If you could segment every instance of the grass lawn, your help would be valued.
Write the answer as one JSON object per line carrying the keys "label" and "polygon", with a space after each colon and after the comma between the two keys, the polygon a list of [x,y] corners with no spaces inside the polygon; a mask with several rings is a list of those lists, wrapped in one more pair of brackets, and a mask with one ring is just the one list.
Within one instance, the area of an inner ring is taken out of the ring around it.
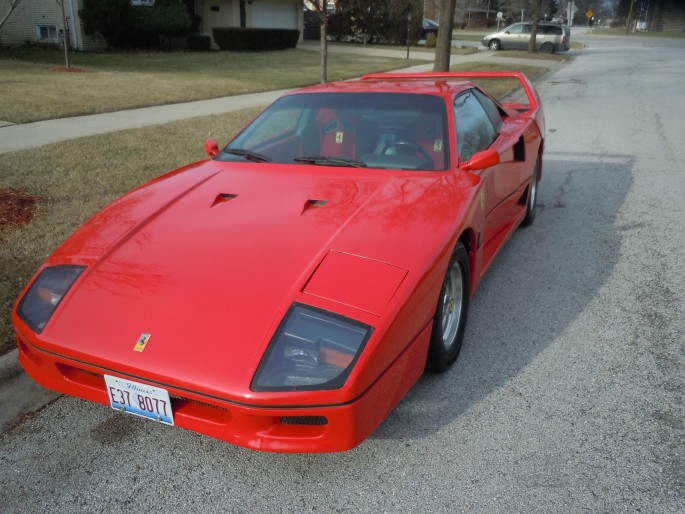
{"label": "grass lawn", "polygon": [[[25,191],[40,197],[37,214],[32,222],[20,228],[0,231],[0,355],[16,347],[10,319],[11,308],[22,289],[44,260],[83,222],[108,203],[141,183],[184,164],[206,158],[204,151],[204,139],[210,135],[222,146],[257,113],[258,108],[238,112],[191,119],[157,126],[88,137],[45,146],[34,150],[2,154],[0,161],[0,189],[12,189]],[[472,63],[452,67],[452,71],[505,70],[519,69],[534,78],[547,70],[543,67],[517,66],[512,59],[512,66]]]}
{"label": "grass lawn", "polygon": [[[115,111],[125,109],[220,97],[238,94],[302,86],[318,82],[320,78],[320,57],[318,52],[303,50],[289,50],[274,52],[240,53],[236,52],[151,52],[129,53],[74,53],[71,57],[71,66],[84,71],[79,73],[68,73],[56,70],[64,65],[63,54],[57,51],[44,51],[0,49],[0,120],[18,123],[73,116]],[[329,80],[346,79],[370,72],[396,69],[425,62],[413,60],[350,55],[329,53],[328,70]]]}

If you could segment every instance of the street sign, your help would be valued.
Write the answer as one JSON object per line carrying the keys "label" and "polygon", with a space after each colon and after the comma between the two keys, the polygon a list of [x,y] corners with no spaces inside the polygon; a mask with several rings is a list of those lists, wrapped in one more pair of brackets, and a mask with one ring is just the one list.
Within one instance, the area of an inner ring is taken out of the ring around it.
{"label": "street sign", "polygon": [[594,15],[593,11],[592,10],[588,10],[585,14],[585,15],[588,19],[593,17]]}

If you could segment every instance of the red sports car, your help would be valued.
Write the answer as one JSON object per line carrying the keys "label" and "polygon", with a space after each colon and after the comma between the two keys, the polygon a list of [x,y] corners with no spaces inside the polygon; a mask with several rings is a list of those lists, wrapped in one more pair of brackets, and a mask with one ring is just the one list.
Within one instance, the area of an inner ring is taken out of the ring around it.
{"label": "red sports car", "polygon": [[[118,410],[186,428],[248,448],[289,452],[325,452],[351,449],[366,439],[394,408],[425,370],[444,371],[454,362],[461,348],[470,297],[501,247],[519,225],[531,223],[535,215],[537,183],[541,176],[545,128],[541,102],[531,82],[521,73],[372,74],[355,81],[316,85],[287,94],[268,107],[221,151],[210,139],[205,146],[213,158],[184,167],[139,187],[99,212],[56,250],[21,294],[13,313],[22,366],[38,383],[57,391],[109,405]],[[522,103],[500,103],[471,81],[476,79],[515,79],[524,92]]]}

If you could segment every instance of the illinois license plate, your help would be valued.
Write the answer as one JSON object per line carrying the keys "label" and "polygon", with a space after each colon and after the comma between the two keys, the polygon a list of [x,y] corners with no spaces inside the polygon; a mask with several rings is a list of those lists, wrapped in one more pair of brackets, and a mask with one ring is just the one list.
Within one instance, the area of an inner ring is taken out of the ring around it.
{"label": "illinois license plate", "polygon": [[162,388],[140,383],[117,377],[104,375],[108,394],[111,406],[116,410],[125,412],[170,425],[174,425],[174,421],[168,391]]}

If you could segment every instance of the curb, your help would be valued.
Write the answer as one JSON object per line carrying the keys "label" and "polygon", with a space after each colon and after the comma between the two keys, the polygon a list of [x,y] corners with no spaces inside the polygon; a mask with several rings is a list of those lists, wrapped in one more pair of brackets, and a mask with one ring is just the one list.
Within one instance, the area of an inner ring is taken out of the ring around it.
{"label": "curb", "polygon": [[15,349],[4,355],[0,356],[0,386],[8,382],[23,372],[23,369],[19,363],[18,358],[18,349]]}

